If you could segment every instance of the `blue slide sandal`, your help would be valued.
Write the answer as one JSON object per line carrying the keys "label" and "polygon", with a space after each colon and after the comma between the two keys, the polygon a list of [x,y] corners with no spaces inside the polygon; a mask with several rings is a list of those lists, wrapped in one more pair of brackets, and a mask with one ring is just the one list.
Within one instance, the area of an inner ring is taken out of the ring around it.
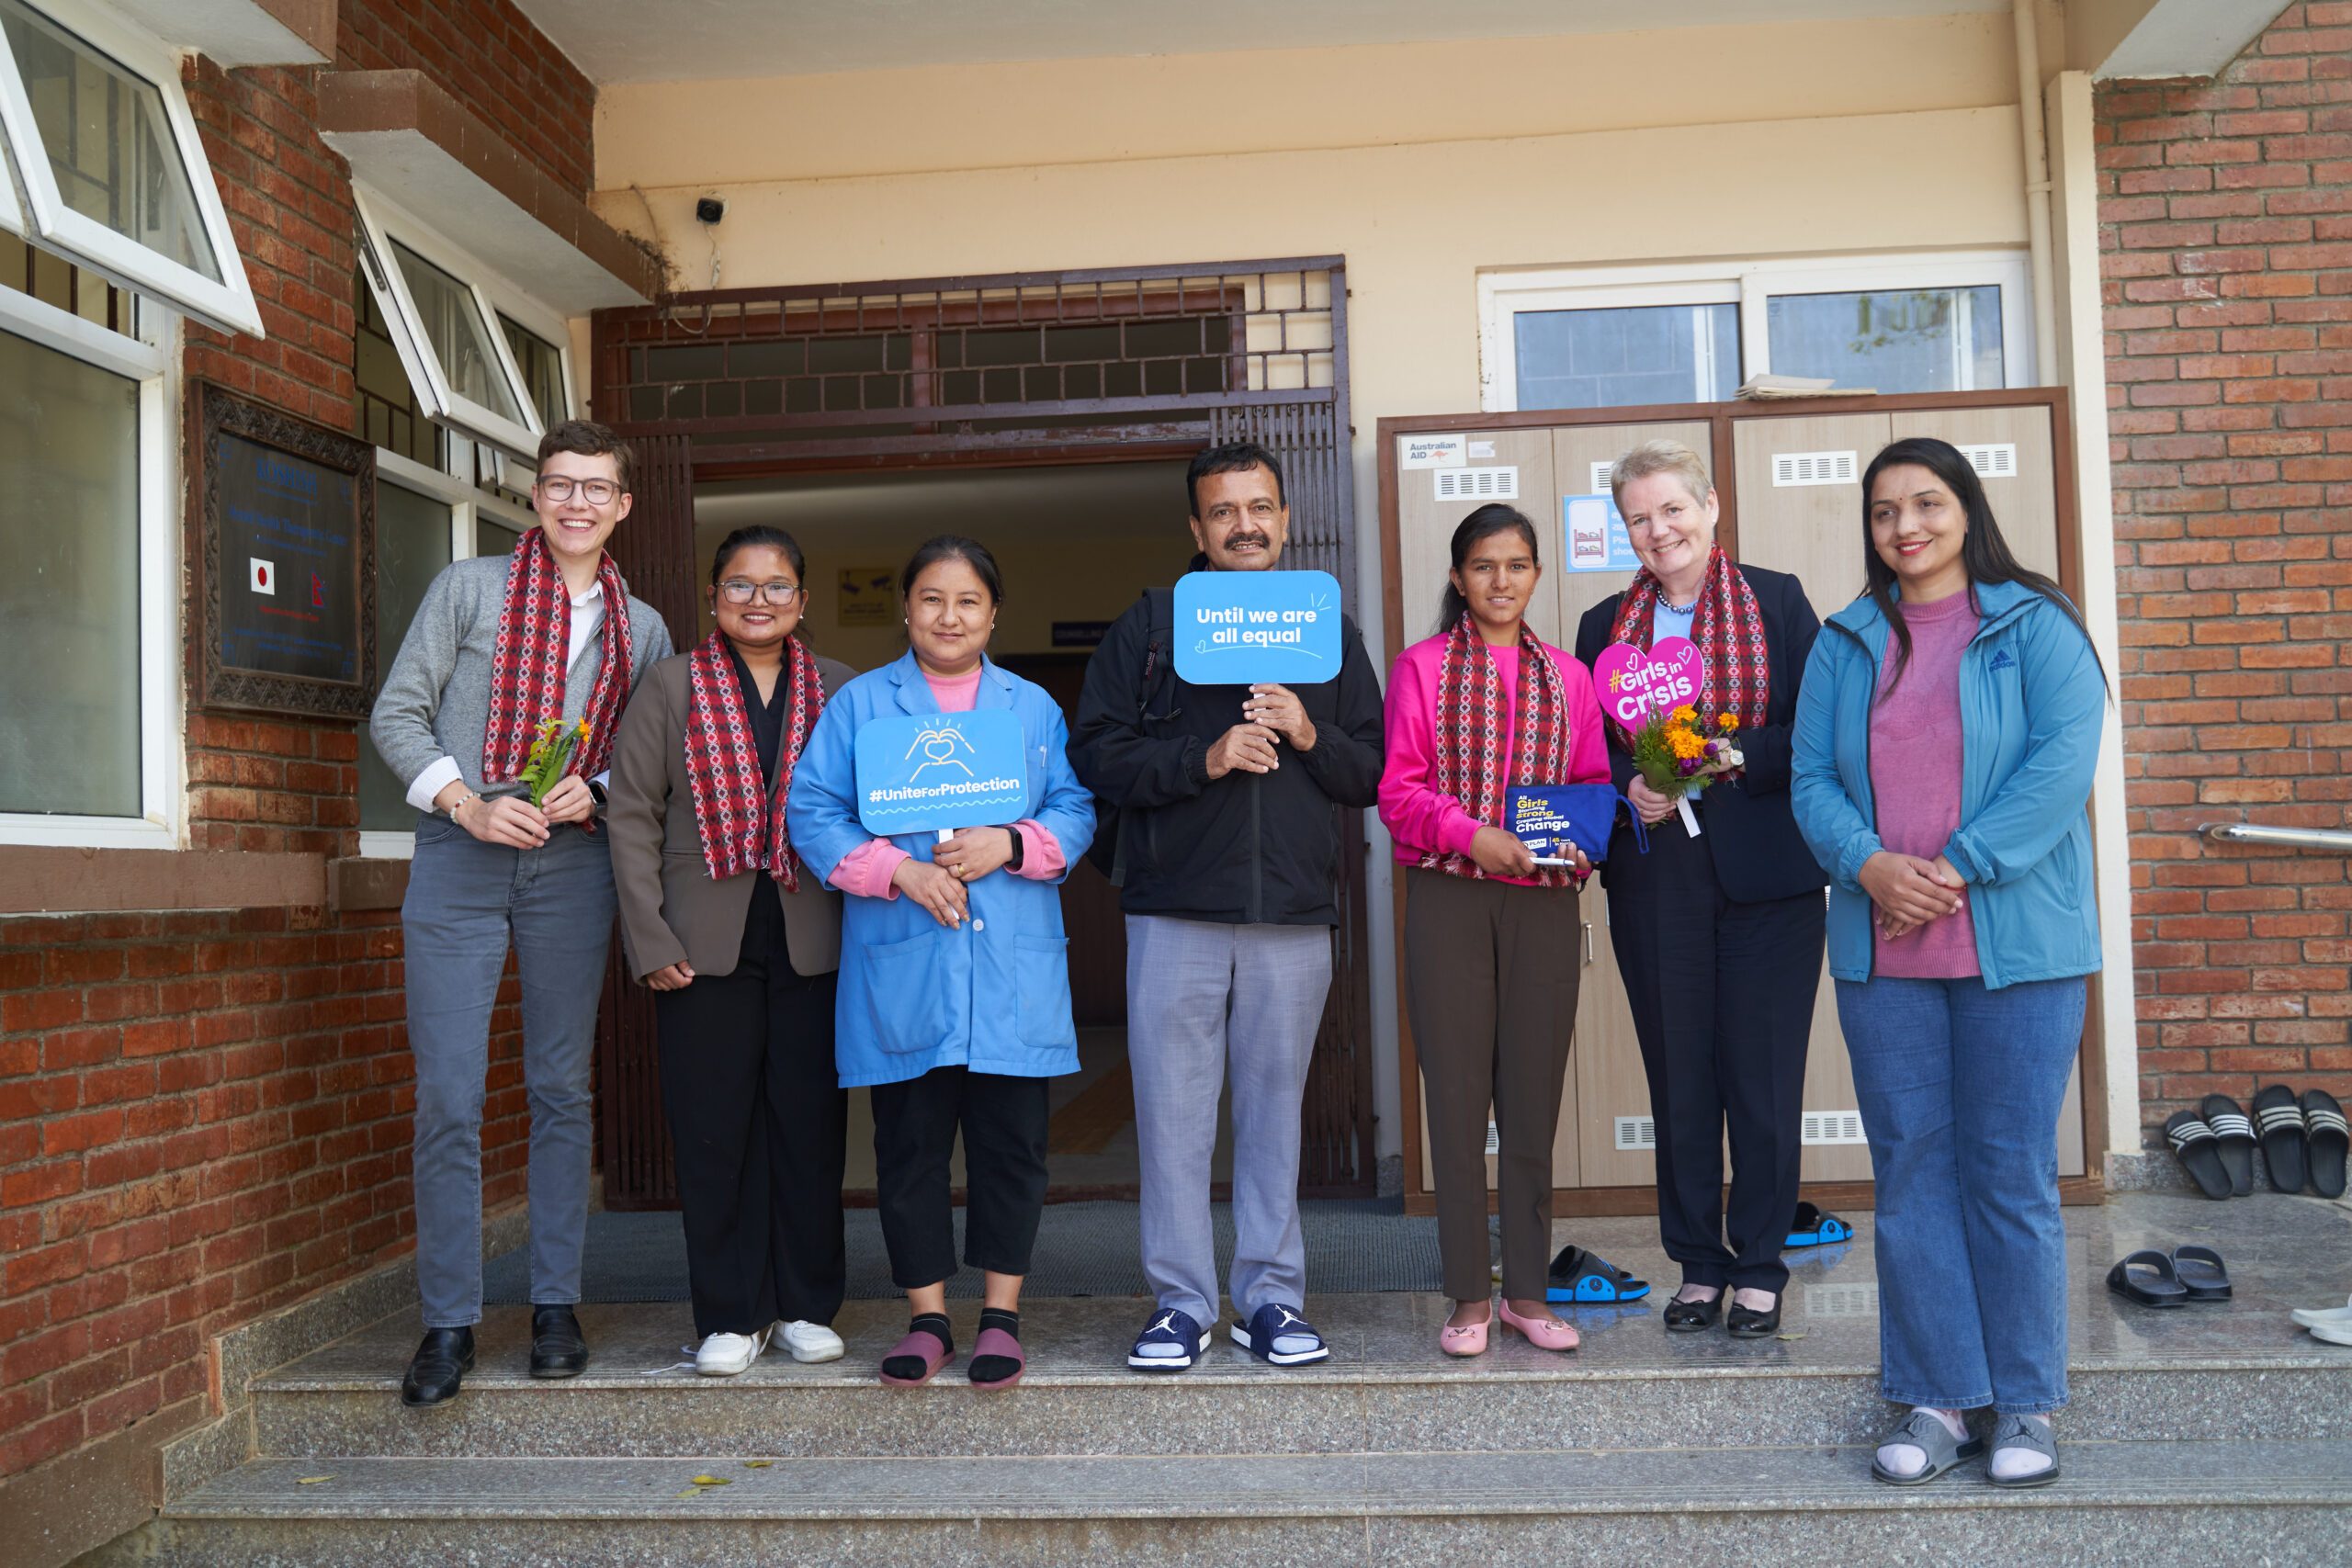
{"label": "blue slide sandal", "polygon": [[1824,1246],[1850,1240],[1854,1235],[1853,1227],[1847,1222],[1822,1211],[1810,1201],[1801,1201],[1798,1206],[1784,1245],[1784,1249]]}
{"label": "blue slide sandal", "polygon": [[1650,1293],[1650,1285],[1582,1248],[1571,1245],[1561,1249],[1547,1269],[1547,1303],[1612,1303],[1638,1301]]}

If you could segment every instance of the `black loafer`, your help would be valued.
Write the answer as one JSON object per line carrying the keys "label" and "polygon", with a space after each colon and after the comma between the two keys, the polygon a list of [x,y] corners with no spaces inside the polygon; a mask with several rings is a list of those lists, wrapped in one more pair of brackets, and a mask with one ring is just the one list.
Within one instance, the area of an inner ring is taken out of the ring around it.
{"label": "black loafer", "polygon": [[412,1407],[429,1407],[453,1399],[460,1390],[462,1376],[475,1366],[475,1338],[470,1327],[428,1329],[413,1359],[401,1385],[401,1403]]}
{"label": "black loafer", "polygon": [[535,1305],[532,1320],[531,1377],[544,1379],[558,1379],[577,1376],[588,1363],[588,1347],[574,1311],[569,1304]]}
{"label": "black loafer", "polygon": [[1727,1321],[1727,1331],[1734,1337],[1756,1338],[1772,1335],[1778,1331],[1781,1319],[1781,1295],[1776,1294],[1773,1306],[1766,1311],[1759,1311],[1740,1305],[1736,1302],[1730,1306]]}
{"label": "black loafer", "polygon": [[1716,1323],[1726,1291],[1705,1302],[1673,1300],[1667,1304],[1662,1316],[1667,1332],[1684,1333],[1703,1331]]}

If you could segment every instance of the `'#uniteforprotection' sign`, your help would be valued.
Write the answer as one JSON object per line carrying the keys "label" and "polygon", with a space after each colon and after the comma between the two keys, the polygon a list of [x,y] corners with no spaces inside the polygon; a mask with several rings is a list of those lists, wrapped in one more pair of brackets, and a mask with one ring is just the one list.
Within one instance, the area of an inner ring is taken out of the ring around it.
{"label": "'#uniteforprotection' sign", "polygon": [[1315,684],[1334,679],[1340,671],[1341,633],[1340,591],[1335,579],[1322,571],[1195,571],[1179,579],[1173,599],[1175,660],[1178,676],[1193,684]]}
{"label": "'#uniteforprotection' sign", "polygon": [[1018,822],[1027,808],[1024,743],[1020,719],[1011,709],[995,708],[949,715],[895,715],[870,719],[855,735],[854,760],[860,822],[870,832],[884,836]]}

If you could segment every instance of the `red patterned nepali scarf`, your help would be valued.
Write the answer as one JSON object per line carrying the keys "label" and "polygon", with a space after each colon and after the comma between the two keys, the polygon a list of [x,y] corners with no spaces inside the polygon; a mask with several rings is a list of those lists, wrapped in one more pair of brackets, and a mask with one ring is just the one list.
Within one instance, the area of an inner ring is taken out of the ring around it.
{"label": "red patterned nepali scarf", "polygon": [[[1770,701],[1769,652],[1758,603],[1750,586],[1719,547],[1713,546],[1693,614],[1690,640],[1700,649],[1704,672],[1699,706],[1711,723],[1713,714],[1729,711],[1746,729],[1767,723]],[[1611,642],[1629,642],[1647,651],[1653,643],[1655,611],[1663,595],[1657,579],[1645,567],[1637,572],[1624,593],[1611,633]],[[1631,735],[1612,720],[1609,727],[1623,750],[1630,750]]]}
{"label": "red patterned nepali scarf", "polygon": [[[1505,784],[1502,762],[1507,714],[1496,663],[1466,612],[1448,636],[1439,681],[1434,725],[1433,788],[1456,800],[1483,824],[1501,825]],[[1565,682],[1543,643],[1522,624],[1520,629],[1517,709],[1511,740],[1514,784],[1553,784],[1567,783],[1572,736]],[[1475,880],[1487,875],[1467,854],[1429,851],[1417,863],[1419,867]],[[1545,886],[1565,886],[1571,879],[1565,867],[1540,867],[1535,881]]]}
{"label": "red patterned nepali scarf", "polygon": [[[511,559],[492,662],[491,699],[482,761],[483,781],[501,784],[520,777],[541,721],[563,714],[571,626],[571,597],[540,527],[527,530]],[[597,567],[604,605],[604,658],[582,716],[589,727],[588,738],[572,755],[566,773],[591,778],[605,771],[632,671],[632,643],[627,584],[608,552]]]}
{"label": "red patterned nepali scarf", "polygon": [[764,869],[789,891],[798,892],[797,862],[788,843],[785,804],[796,762],[826,700],[815,659],[797,637],[787,637],[786,655],[789,704],[773,792],[760,774],[756,745],[726,641],[716,630],[688,656],[689,707],[684,740],[688,776],[707,866],[713,880],[723,880],[753,869]]}

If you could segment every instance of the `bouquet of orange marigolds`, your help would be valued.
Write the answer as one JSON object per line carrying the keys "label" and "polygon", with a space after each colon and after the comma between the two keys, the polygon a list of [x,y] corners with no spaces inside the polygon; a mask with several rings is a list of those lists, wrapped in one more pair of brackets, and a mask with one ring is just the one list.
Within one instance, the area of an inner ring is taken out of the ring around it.
{"label": "bouquet of orange marigolds", "polygon": [[1736,715],[1719,712],[1712,728],[1702,726],[1696,707],[1687,705],[1656,711],[1633,736],[1633,757],[1649,788],[1681,804],[1686,825],[1695,827],[1689,814],[1686,796],[1700,792],[1715,778],[1744,766],[1744,756],[1735,740],[1740,727]]}
{"label": "bouquet of orange marigolds", "polygon": [[542,807],[546,795],[563,778],[579,746],[586,741],[592,730],[586,719],[568,721],[553,717],[542,720],[528,752],[520,778],[529,788],[531,804]]}

